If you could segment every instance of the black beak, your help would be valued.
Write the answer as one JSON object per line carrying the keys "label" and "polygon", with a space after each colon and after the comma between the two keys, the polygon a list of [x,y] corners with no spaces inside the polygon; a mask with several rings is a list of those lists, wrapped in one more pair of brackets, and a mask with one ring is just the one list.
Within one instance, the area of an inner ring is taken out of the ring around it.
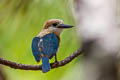
{"label": "black beak", "polygon": [[72,28],[74,26],[63,24],[61,24],[57,27],[60,28]]}

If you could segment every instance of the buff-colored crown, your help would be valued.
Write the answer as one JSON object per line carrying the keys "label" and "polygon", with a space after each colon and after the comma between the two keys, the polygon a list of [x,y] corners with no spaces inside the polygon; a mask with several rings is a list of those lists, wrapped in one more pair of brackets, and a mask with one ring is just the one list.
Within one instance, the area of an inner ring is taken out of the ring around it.
{"label": "buff-colored crown", "polygon": [[63,20],[57,19],[52,19],[48,20],[43,26],[45,30],[46,29],[52,25],[53,23],[62,24],[63,22]]}

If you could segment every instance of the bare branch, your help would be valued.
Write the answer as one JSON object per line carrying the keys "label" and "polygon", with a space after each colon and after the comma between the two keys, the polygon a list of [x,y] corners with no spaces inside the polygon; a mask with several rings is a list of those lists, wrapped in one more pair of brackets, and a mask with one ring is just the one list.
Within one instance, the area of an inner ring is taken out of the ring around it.
{"label": "bare branch", "polygon": [[[12,68],[16,69],[27,70],[41,70],[42,69],[42,65],[31,65],[21,64],[7,60],[6,60],[2,58],[0,58],[0,64],[5,65]],[[73,60],[73,59],[83,53],[83,49],[79,49],[72,54],[63,60],[56,63],[52,63],[50,64],[52,69],[55,68],[63,66],[67,64]]]}

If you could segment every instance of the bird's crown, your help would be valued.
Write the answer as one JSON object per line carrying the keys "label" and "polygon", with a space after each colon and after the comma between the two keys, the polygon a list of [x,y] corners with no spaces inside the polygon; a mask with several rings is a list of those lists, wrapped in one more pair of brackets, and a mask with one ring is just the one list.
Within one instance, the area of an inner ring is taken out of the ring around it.
{"label": "bird's crown", "polygon": [[43,26],[44,26],[44,29],[46,29],[50,27],[51,26],[52,26],[56,27],[57,25],[65,23],[62,21],[64,20],[56,19],[52,19],[48,20]]}

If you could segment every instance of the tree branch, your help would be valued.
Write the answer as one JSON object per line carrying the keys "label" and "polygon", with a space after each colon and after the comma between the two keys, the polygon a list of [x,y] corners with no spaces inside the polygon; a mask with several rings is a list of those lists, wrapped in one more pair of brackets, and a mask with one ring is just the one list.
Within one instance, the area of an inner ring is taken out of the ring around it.
{"label": "tree branch", "polygon": [[[6,60],[2,58],[0,58],[0,64],[5,65],[12,68],[16,69],[27,70],[41,70],[42,69],[42,65],[31,65],[21,64],[7,60]],[[55,68],[63,66],[67,64],[73,60],[73,59],[83,53],[83,49],[79,49],[72,54],[63,60],[56,63],[52,63],[50,64],[52,69]]]}

